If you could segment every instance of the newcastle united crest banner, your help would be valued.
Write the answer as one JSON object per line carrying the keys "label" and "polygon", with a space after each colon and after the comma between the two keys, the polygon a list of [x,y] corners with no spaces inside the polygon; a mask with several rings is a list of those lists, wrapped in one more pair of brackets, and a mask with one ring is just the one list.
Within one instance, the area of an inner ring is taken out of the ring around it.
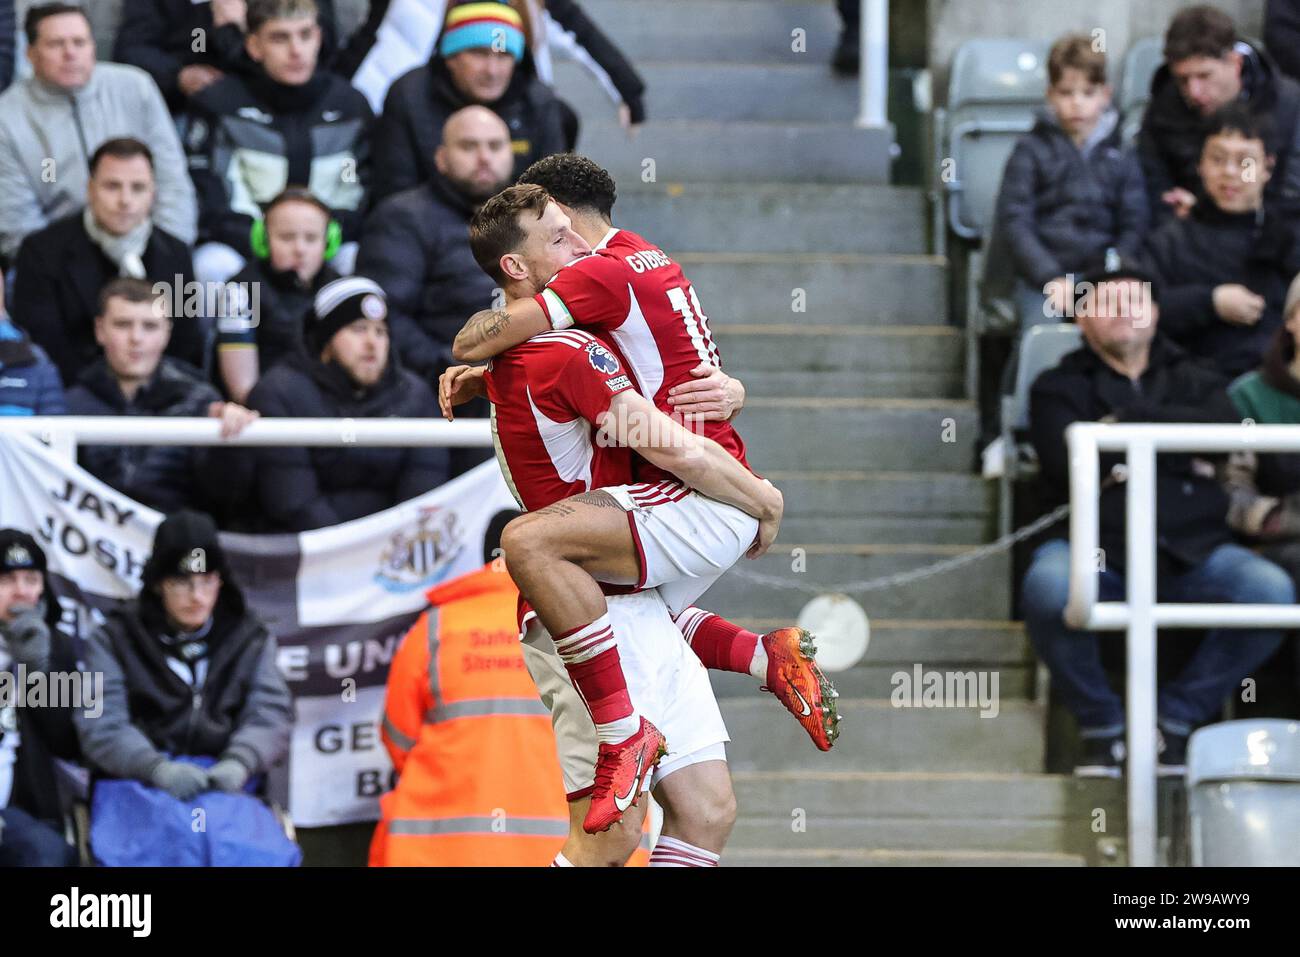
{"label": "newcastle united crest banner", "polygon": [[[336,526],[296,534],[254,535],[222,533],[222,542],[235,577],[251,605],[278,640],[280,668],[295,698],[296,721],[287,773],[273,777],[271,796],[286,804],[296,825],[309,827],[378,819],[378,796],[392,786],[392,768],[378,734],[388,666],[400,640],[426,605],[424,594],[431,586],[482,566],[485,529],[498,511],[518,509],[491,460],[435,490],[375,515]],[[16,527],[31,532],[47,551],[52,582],[63,610],[65,629],[84,639],[114,602],[133,597],[161,514],[122,495],[30,437],[11,434],[0,438],[0,527]]]}

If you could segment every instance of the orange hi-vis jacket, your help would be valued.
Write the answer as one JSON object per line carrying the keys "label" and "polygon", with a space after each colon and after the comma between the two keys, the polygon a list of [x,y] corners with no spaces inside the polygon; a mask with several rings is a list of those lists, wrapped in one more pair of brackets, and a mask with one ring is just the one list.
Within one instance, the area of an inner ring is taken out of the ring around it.
{"label": "orange hi-vis jacket", "polygon": [[[396,788],[381,798],[382,817],[371,845],[371,866],[547,866],[559,851],[569,830],[569,814],[550,716],[525,665],[516,620],[517,589],[508,574],[489,565],[431,589],[427,594],[431,606],[407,633],[391,663],[381,735],[400,777]],[[644,863],[646,852],[639,849],[632,860]]]}

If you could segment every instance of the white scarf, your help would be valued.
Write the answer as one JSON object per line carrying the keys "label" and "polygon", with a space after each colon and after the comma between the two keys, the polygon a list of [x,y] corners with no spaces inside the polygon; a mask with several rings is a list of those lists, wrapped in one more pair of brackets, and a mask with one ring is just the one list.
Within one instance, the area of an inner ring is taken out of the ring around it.
{"label": "white scarf", "polygon": [[148,217],[138,226],[122,236],[115,235],[102,228],[94,218],[89,206],[83,209],[83,225],[89,237],[119,269],[119,276],[145,279],[146,273],[142,258],[151,236],[152,222]]}

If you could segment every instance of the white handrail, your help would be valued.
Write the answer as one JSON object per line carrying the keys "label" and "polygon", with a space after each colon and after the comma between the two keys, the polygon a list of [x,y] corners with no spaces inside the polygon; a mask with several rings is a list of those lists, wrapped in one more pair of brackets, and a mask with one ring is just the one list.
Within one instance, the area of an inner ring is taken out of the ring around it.
{"label": "white handrail", "polygon": [[405,446],[483,447],[492,444],[489,420],[483,419],[464,419],[451,422],[433,418],[258,418],[233,439],[221,439],[219,419],[207,418],[122,416],[52,416],[44,417],[0,417],[0,433],[17,432],[34,435],[59,447],[59,440],[71,437],[73,443],[135,445],[328,446]]}
{"label": "white handrail", "polygon": [[[1065,621],[1075,629],[1127,631],[1127,703],[1129,863],[1133,866],[1153,866],[1156,862],[1156,822],[1155,725],[1156,721],[1155,640],[1157,628],[1262,627],[1300,627],[1300,605],[1160,604],[1156,599],[1156,454],[1172,452],[1221,453],[1244,450],[1271,452],[1300,451],[1300,426],[1270,425],[1124,424],[1073,423],[1065,430],[1070,469],[1070,586]],[[1126,526],[1126,601],[1098,602],[1099,460],[1101,450],[1127,453]]]}
{"label": "white handrail", "polygon": [[864,128],[884,128],[888,125],[887,114],[889,30],[888,0],[862,0],[860,17],[859,76],[860,109],[855,125]]}

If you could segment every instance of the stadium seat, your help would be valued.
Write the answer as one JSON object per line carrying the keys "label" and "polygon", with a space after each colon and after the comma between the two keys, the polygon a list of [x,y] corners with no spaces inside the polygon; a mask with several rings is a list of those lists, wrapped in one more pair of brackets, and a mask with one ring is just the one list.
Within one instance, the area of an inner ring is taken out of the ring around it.
{"label": "stadium seat", "polygon": [[1245,720],[1219,723],[1196,731],[1190,738],[1187,758],[1188,822],[1192,866],[1300,866],[1300,780],[1300,722],[1282,720]]}
{"label": "stadium seat", "polygon": [[1003,533],[1010,530],[1012,511],[1011,493],[1015,482],[1036,475],[1037,465],[1032,456],[1032,449],[1020,443],[1029,426],[1029,398],[1031,386],[1041,373],[1056,366],[1062,357],[1080,347],[1082,340],[1080,328],[1070,322],[1035,326],[1021,339],[1013,393],[1002,400],[1001,430],[1004,467],[1000,482],[1000,521]]}
{"label": "stadium seat", "polygon": [[1150,89],[1154,75],[1163,62],[1163,40],[1159,37],[1148,37],[1134,42],[1129,48],[1125,56],[1116,105],[1120,112],[1123,143],[1128,145],[1134,142],[1140,129],[1145,109],[1150,97]]}
{"label": "stadium seat", "polygon": [[1046,60],[1050,44],[1044,41],[1013,39],[977,39],[964,42],[953,59],[943,130],[944,159],[952,161],[952,170],[941,169],[948,198],[948,221],[954,233],[964,239],[977,241],[986,235],[992,217],[1004,165],[1016,140],[1033,127],[1035,112],[1043,107],[1046,80]]}

